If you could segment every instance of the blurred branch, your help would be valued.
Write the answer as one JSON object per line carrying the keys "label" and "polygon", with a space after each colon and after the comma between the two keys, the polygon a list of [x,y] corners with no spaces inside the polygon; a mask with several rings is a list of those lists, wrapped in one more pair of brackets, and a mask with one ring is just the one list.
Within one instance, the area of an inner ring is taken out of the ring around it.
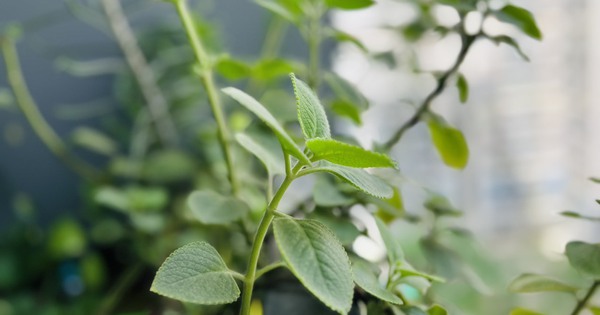
{"label": "blurred branch", "polygon": [[579,300],[571,314],[572,315],[578,315],[586,306],[588,302],[594,294],[596,290],[600,285],[600,281],[595,281],[589,289],[583,299]]}
{"label": "blurred branch", "polygon": [[102,0],[101,3],[115,38],[124,54],[126,60],[138,83],[142,93],[147,102],[149,112],[155,125],[158,137],[162,140],[163,143],[173,145],[177,143],[177,135],[175,126],[170,116],[168,104],[158,85],[154,74],[142,52],[138,45],[136,38],[129,24],[121,6],[119,0]]}
{"label": "blurred branch", "polygon": [[66,164],[83,177],[90,179],[95,179],[100,176],[99,172],[92,166],[83,160],[72,154],[67,146],[52,128],[44,118],[29,91],[23,75],[15,42],[15,35],[9,33],[0,36],[0,45],[2,50],[2,54],[6,65],[7,78],[10,86],[15,96],[16,102],[34,131],[39,138],[50,150],[54,154]]}
{"label": "blurred branch", "polygon": [[452,67],[445,72],[437,79],[437,83],[435,89],[428,95],[415,112],[394,134],[388,141],[383,144],[383,148],[388,151],[401,139],[405,132],[420,122],[425,115],[429,112],[432,102],[445,90],[448,79],[457,72],[473,44],[483,33],[482,32],[472,35],[461,33],[461,48],[457,57]]}
{"label": "blurred branch", "polygon": [[141,274],[144,268],[142,263],[137,263],[126,270],[122,272],[121,276],[117,280],[116,284],[109,290],[110,293],[104,298],[95,314],[96,315],[106,315],[113,314],[114,309],[117,305],[121,299],[125,297],[127,292],[135,282]]}

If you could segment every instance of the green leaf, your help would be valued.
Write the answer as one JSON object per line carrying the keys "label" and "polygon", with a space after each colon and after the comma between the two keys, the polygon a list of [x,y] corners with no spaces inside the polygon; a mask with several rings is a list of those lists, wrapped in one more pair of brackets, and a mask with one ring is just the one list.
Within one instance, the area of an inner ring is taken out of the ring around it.
{"label": "green leaf", "polygon": [[144,212],[160,210],[165,207],[169,199],[168,194],[162,187],[151,187],[129,186],[124,189],[121,189],[110,186],[103,186],[98,189],[93,199],[98,203],[105,206],[128,213],[133,212]]}
{"label": "green leaf", "polygon": [[440,118],[434,118],[429,121],[428,125],[432,141],[443,161],[447,165],[453,168],[464,169],[468,162],[469,156],[469,150],[465,139],[461,131],[450,126]]}
{"label": "green leaf", "polygon": [[327,215],[313,212],[307,217],[310,219],[316,220],[322,223],[330,229],[336,236],[343,245],[347,246],[351,246],[356,239],[361,233],[355,225],[346,217],[337,217],[331,214]]}
{"label": "green leaf", "polygon": [[372,0],[325,0],[326,5],[331,8],[350,10],[360,9],[368,7],[376,3]]}
{"label": "green leaf", "polygon": [[318,206],[327,207],[346,206],[352,204],[354,199],[342,193],[338,188],[329,178],[322,176],[318,176],[315,183],[313,190],[313,198],[315,202]]}
{"label": "green leaf", "polygon": [[336,41],[341,42],[347,42],[352,44],[359,48],[362,52],[367,53],[368,53],[368,49],[366,47],[359,39],[352,35],[348,33],[335,29],[329,29],[330,36],[333,37]]}
{"label": "green leaf", "polygon": [[600,278],[600,244],[592,244],[579,241],[568,242],[566,249],[566,255],[568,258],[571,265],[577,270],[583,273],[588,274],[599,280]]}
{"label": "green leaf", "polygon": [[100,132],[94,129],[86,127],[79,127],[73,132],[72,136],[73,142],[77,145],[85,148],[91,151],[101,154],[109,156],[114,154],[117,150],[117,145],[111,138]]}
{"label": "green leaf", "polygon": [[490,41],[491,40],[497,45],[501,44],[502,43],[506,44],[514,48],[519,55],[526,61],[530,61],[529,57],[522,51],[519,44],[512,38],[508,36],[504,35],[499,35],[501,36],[489,37]]}
{"label": "green leaf", "polygon": [[415,270],[411,265],[406,262],[397,263],[397,265],[399,265],[395,270],[401,273],[402,278],[408,277],[412,277],[414,276],[424,278],[430,281],[436,281],[434,282],[444,283],[445,279],[440,277],[419,271]]}
{"label": "green leaf", "polygon": [[306,288],[327,306],[341,314],[347,314],[351,309],[354,286],[349,259],[343,247],[331,231],[322,224],[314,220],[296,220],[285,217],[274,220],[274,233],[277,244],[284,259],[294,274]]}
{"label": "green leaf", "polygon": [[595,183],[600,184],[600,178],[596,177],[590,177],[589,180]]}
{"label": "green leaf", "polygon": [[386,155],[366,150],[360,147],[349,144],[332,139],[313,138],[306,141],[306,145],[313,153],[313,161],[324,160],[340,165],[357,168],[382,167],[388,167],[397,168],[396,163]]}
{"label": "green leaf", "polygon": [[433,194],[424,202],[424,207],[429,210],[437,216],[448,216],[457,217],[462,216],[462,212],[458,209],[454,207],[446,197],[437,194]]}
{"label": "green leaf", "polygon": [[229,80],[238,80],[246,78],[250,75],[251,71],[250,67],[245,63],[237,60],[225,58],[220,60],[219,60],[215,67],[215,69],[220,75]]}
{"label": "green leaf", "polygon": [[260,80],[267,81],[279,77],[285,76],[294,71],[294,66],[289,61],[282,59],[269,59],[267,60],[262,60],[254,67],[253,71],[254,77]]}
{"label": "green leaf", "polygon": [[402,311],[404,315],[428,315],[423,310],[415,306],[405,306],[401,307],[401,311]]}
{"label": "green leaf", "polygon": [[324,75],[325,81],[334,93],[338,99],[344,100],[351,103],[356,105],[360,111],[368,109],[369,105],[368,101],[358,90],[356,86],[339,76],[333,73],[329,72]]}
{"label": "green leaf", "polygon": [[222,258],[212,246],[205,242],[194,242],[178,249],[169,256],[158,270],[151,287],[151,291],[164,296],[186,302],[208,305],[232,303],[239,298],[240,291],[231,273]]}
{"label": "green leaf", "polygon": [[278,122],[265,107],[253,98],[244,92],[232,87],[221,89],[225,94],[231,97],[243,106],[260,118],[265,124],[271,128],[278,138],[284,149],[287,152],[298,159],[302,164],[310,165],[311,162]]}
{"label": "green leaf", "polygon": [[542,34],[537,25],[534,16],[527,10],[523,8],[517,6],[511,5],[507,5],[495,13],[495,15],[499,20],[513,25],[520,29],[524,33],[529,36],[535,39],[540,40],[542,39]]}
{"label": "green leaf", "polygon": [[552,291],[571,292],[575,292],[579,289],[542,275],[526,273],[521,275],[512,281],[509,286],[509,290],[516,293],[524,293],[539,292]]}
{"label": "green leaf", "polygon": [[523,308],[516,308],[511,311],[510,315],[544,315],[541,313],[537,312]]}
{"label": "green leaf", "polygon": [[595,217],[587,216],[580,214],[576,212],[570,211],[566,211],[559,213],[564,216],[573,218],[582,219],[590,221],[600,221],[600,217]]}
{"label": "green leaf", "polygon": [[394,265],[398,262],[401,262],[404,258],[404,254],[400,245],[396,240],[394,236],[391,232],[387,226],[382,220],[375,216],[375,220],[382,239],[386,248],[388,258],[390,265]]}
{"label": "green leaf", "polygon": [[459,92],[459,98],[462,103],[464,103],[468,100],[469,94],[469,86],[467,81],[465,77],[460,73],[459,73],[457,78],[456,85]]}
{"label": "green leaf", "polygon": [[74,219],[63,219],[56,222],[52,227],[49,234],[48,245],[49,254],[54,258],[59,259],[75,258],[83,254],[87,245],[87,241],[85,233],[82,227]]}
{"label": "green leaf", "polygon": [[196,167],[193,159],[184,151],[170,149],[153,152],[144,163],[142,171],[143,177],[149,181],[160,183],[169,183],[181,181],[191,178],[195,172]]}
{"label": "green leaf", "polygon": [[265,0],[255,0],[257,4],[270,11],[276,15],[281,17],[290,22],[295,23],[299,23],[299,14],[291,10],[286,6],[279,3],[275,1]]}
{"label": "green leaf", "polygon": [[358,106],[350,102],[343,100],[337,99],[331,102],[331,109],[337,114],[342,117],[348,118],[358,125],[362,124],[361,114]]}
{"label": "green leaf", "polygon": [[372,196],[385,199],[393,196],[393,190],[385,181],[361,169],[352,168],[334,164],[324,161],[319,161],[314,169],[320,171],[328,172],[336,175],[352,185],[356,188]]}
{"label": "green leaf", "polygon": [[427,312],[428,315],[448,315],[448,313],[444,308],[439,305],[436,304],[429,308],[429,309]]}
{"label": "green leaf", "polygon": [[588,308],[592,313],[594,315],[600,315],[600,307],[594,306],[589,306]]}
{"label": "green leaf", "polygon": [[354,280],[356,284],[370,294],[379,299],[390,303],[399,305],[403,304],[402,300],[391,292],[385,289],[379,281],[376,274],[373,271],[369,264],[363,261],[354,261],[352,266],[353,270]]}
{"label": "green leaf", "polygon": [[271,140],[271,138],[266,135],[256,134],[251,135],[243,133],[239,133],[234,136],[235,138],[240,145],[253,154],[262,162],[271,176],[276,175],[285,175],[285,166],[283,160],[284,156],[280,146],[275,139]]}
{"label": "green leaf", "polygon": [[205,224],[216,224],[227,225],[240,219],[249,212],[249,208],[244,202],[232,197],[226,197],[210,190],[203,190],[199,191],[195,191],[188,196],[187,204],[195,218]]}
{"label": "green leaf", "polygon": [[308,85],[295,77],[295,76],[292,72],[290,76],[296,98],[298,117],[305,139],[322,138],[331,138],[329,123],[324,109],[316,95]]}

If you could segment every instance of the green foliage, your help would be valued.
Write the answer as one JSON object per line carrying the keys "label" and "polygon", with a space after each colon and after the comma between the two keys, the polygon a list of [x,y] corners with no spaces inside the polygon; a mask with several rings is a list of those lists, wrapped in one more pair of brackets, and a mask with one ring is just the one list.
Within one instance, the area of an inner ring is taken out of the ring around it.
{"label": "green foliage", "polygon": [[187,203],[193,214],[199,221],[205,224],[217,224],[226,225],[241,219],[249,212],[248,206],[244,202],[232,197],[223,196],[213,191],[207,190],[200,191],[196,191],[190,194],[187,200]]}
{"label": "green foliage", "polygon": [[510,315],[543,315],[542,313],[536,312],[528,309],[522,308],[516,308],[511,311]]}
{"label": "green foliage", "polygon": [[307,141],[306,144],[313,154],[313,161],[321,160],[325,160],[335,164],[357,168],[384,167],[397,167],[396,163],[386,155],[366,150],[360,147],[341,142],[333,139],[314,138]]}
{"label": "green foliage", "polygon": [[325,161],[321,161],[316,164],[313,170],[332,173],[344,180],[356,188],[372,196],[380,198],[389,198],[393,196],[393,190],[385,181],[361,169],[352,168],[334,164]]}
{"label": "green foliage", "polygon": [[349,10],[360,9],[368,7],[376,3],[372,0],[325,0],[325,3],[330,7],[340,9]]}
{"label": "green foliage", "polygon": [[507,5],[495,13],[495,15],[499,20],[513,25],[520,29],[523,33],[535,39],[540,40],[542,39],[542,34],[538,27],[532,14],[527,10],[523,8],[517,6],[511,5]]}
{"label": "green foliage", "polygon": [[376,223],[383,241],[387,250],[387,254],[390,265],[394,265],[398,262],[401,262],[404,258],[404,254],[400,246],[388,228],[383,221],[378,218],[375,218]]}
{"label": "green foliage", "polygon": [[523,274],[518,277],[511,282],[509,288],[512,292],[521,293],[541,292],[548,291],[576,292],[578,288],[573,287],[548,277],[541,275],[527,273],[529,274]]}
{"label": "green foliage", "polygon": [[568,258],[571,265],[577,270],[585,274],[587,274],[597,279],[600,279],[600,244],[592,244],[580,241],[572,241],[567,244],[565,253]]}
{"label": "green foliage", "polygon": [[457,77],[457,80],[456,85],[459,92],[459,98],[462,103],[463,103],[467,102],[469,95],[469,89],[468,82],[464,76],[465,75],[463,75],[459,73]]}
{"label": "green foliage", "polygon": [[465,139],[461,131],[452,127],[440,118],[436,117],[429,120],[428,126],[432,141],[437,151],[445,164],[453,168],[462,169],[466,167],[469,157],[469,150]]}
{"label": "green foliage", "polygon": [[224,304],[233,302],[239,298],[240,291],[234,279],[223,260],[215,249],[206,242],[196,242],[184,246],[172,253],[165,261],[158,271],[151,287],[151,291],[172,298],[187,302],[203,304]]}
{"label": "green foliage", "polygon": [[279,146],[276,140],[272,141],[268,135],[256,134],[252,135],[243,133],[238,133],[235,137],[238,143],[247,150],[255,155],[263,164],[271,176],[276,175],[285,175],[285,166],[281,158],[283,155],[280,144]]}
{"label": "green foliage", "polygon": [[306,140],[310,139],[321,138],[326,139],[331,138],[329,123],[324,109],[316,95],[306,83],[296,78],[294,74],[290,74],[296,98],[298,114],[298,118]]}
{"label": "green foliage", "polygon": [[352,280],[350,262],[344,249],[333,233],[322,224],[313,220],[299,220],[288,218],[277,218],[274,222],[274,233],[277,243],[282,255],[290,269],[309,291],[330,308],[342,314],[347,314],[351,308],[354,284]]}
{"label": "green foliage", "polygon": [[367,263],[362,261],[354,261],[352,266],[353,270],[354,280],[356,284],[370,294],[384,301],[395,304],[401,305],[403,302],[399,297],[395,295],[384,287],[379,281],[377,275]]}

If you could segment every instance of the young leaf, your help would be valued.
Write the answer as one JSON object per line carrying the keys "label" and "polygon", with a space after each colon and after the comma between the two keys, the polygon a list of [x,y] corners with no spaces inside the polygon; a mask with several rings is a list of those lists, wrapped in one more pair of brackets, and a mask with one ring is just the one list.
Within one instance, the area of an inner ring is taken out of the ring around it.
{"label": "young leaf", "polygon": [[462,212],[454,207],[446,197],[439,195],[434,194],[427,199],[424,204],[424,207],[430,211],[437,216],[449,216],[458,217],[462,215]]}
{"label": "young leaf", "polygon": [[588,220],[589,221],[600,221],[600,217],[595,217],[587,216],[580,214],[576,212],[570,211],[565,211],[560,213],[561,215],[572,218]]}
{"label": "young leaf", "polygon": [[330,179],[323,176],[318,176],[315,183],[313,190],[313,198],[316,204],[320,206],[325,207],[347,206],[351,204],[355,200],[341,192],[338,188]]}
{"label": "young leaf", "polygon": [[394,265],[398,262],[402,261],[404,257],[404,254],[401,247],[394,237],[390,230],[388,228],[386,224],[379,218],[375,217],[375,220],[382,239],[386,248],[388,258],[390,265]]}
{"label": "young leaf", "polygon": [[265,81],[284,76],[295,70],[293,64],[286,60],[282,59],[270,59],[268,60],[262,60],[254,67],[253,72],[254,75],[257,79]]}
{"label": "young leaf", "polygon": [[342,117],[346,117],[353,121],[357,126],[362,124],[361,114],[358,106],[352,103],[345,100],[337,99],[331,102],[331,109],[337,114]]}
{"label": "young leaf", "polygon": [[591,275],[596,279],[600,279],[600,244],[591,244],[579,241],[568,242],[566,249],[566,255],[570,263],[576,270]]}
{"label": "young leaf", "polygon": [[538,312],[532,311],[528,309],[522,308],[516,308],[511,311],[510,315],[545,315],[543,314]]}
{"label": "young leaf", "polygon": [[386,155],[366,150],[360,147],[345,143],[332,139],[326,139],[316,138],[307,140],[306,143],[307,147],[313,152],[313,161],[322,160],[326,160],[335,164],[357,168],[382,167],[390,167],[397,168],[396,163]]}
{"label": "young leaf", "polygon": [[302,164],[310,165],[311,162],[283,128],[265,107],[253,98],[244,92],[232,87],[221,89],[225,94],[231,97],[259,117],[265,124],[271,128],[278,138],[285,150],[290,154],[298,159]]}
{"label": "young leaf", "polygon": [[117,150],[117,144],[109,137],[102,133],[97,130],[91,128],[85,127],[79,127],[74,131],[72,136],[74,143],[91,151],[101,154],[109,156],[114,154]]}
{"label": "young leaf", "polygon": [[387,290],[382,286],[377,277],[373,272],[370,267],[366,262],[360,261],[354,261],[352,266],[353,270],[354,280],[356,284],[370,294],[379,299],[390,303],[399,305],[403,304],[402,300],[391,292]]}
{"label": "young leaf", "polygon": [[300,18],[298,14],[294,12],[284,5],[281,4],[276,1],[268,0],[255,0],[257,4],[277,15],[292,23],[298,23]]}
{"label": "young leaf", "polygon": [[466,167],[469,157],[469,150],[465,139],[461,131],[450,126],[441,119],[439,118],[434,118],[429,121],[428,125],[432,141],[434,145],[445,164],[453,168],[462,169]]}
{"label": "young leaf", "polygon": [[200,191],[196,191],[190,194],[187,200],[187,204],[195,218],[205,224],[218,224],[225,225],[240,219],[249,212],[248,206],[241,201],[232,197],[226,197],[210,190],[204,190]]}
{"label": "young leaf", "polygon": [[297,104],[298,118],[305,137],[305,139],[322,138],[331,138],[329,123],[324,109],[316,95],[308,85],[295,77],[295,76],[292,72],[290,76],[292,83]]}
{"label": "young leaf", "polygon": [[333,8],[348,10],[352,10],[365,8],[370,6],[376,3],[372,0],[325,0],[325,4],[326,3],[328,7]]}
{"label": "young leaf", "polygon": [[588,308],[592,313],[594,315],[600,315],[600,307],[596,306],[588,306]]}
{"label": "young leaf", "polygon": [[224,58],[219,60],[215,67],[215,69],[220,75],[229,80],[237,80],[246,78],[250,75],[251,71],[249,66],[243,62],[237,60],[226,58]]}
{"label": "young leaf", "polygon": [[351,309],[354,286],[349,259],[343,247],[331,231],[322,224],[314,220],[297,220],[285,217],[276,219],[273,226],[275,238],[282,255],[292,272],[309,291],[330,308],[342,314],[347,314]]}
{"label": "young leaf", "polygon": [[207,305],[232,303],[239,298],[240,291],[231,273],[218,253],[212,246],[205,242],[195,242],[177,249],[167,258],[158,271],[154,279],[150,290],[158,294],[181,301]]}
{"label": "young leaf", "polygon": [[328,33],[331,34],[329,35],[339,42],[346,42],[351,43],[361,50],[364,53],[368,53],[368,49],[366,47],[359,39],[352,35],[348,33],[335,29],[331,28],[333,29],[328,29]]}
{"label": "young leaf", "polygon": [[361,169],[352,168],[334,164],[324,161],[319,161],[314,169],[321,171],[328,172],[336,175],[360,190],[375,197],[381,198],[383,199],[393,197],[393,190],[385,181]]}
{"label": "young leaf", "polygon": [[529,57],[522,51],[518,43],[512,38],[508,36],[504,35],[499,35],[501,36],[489,37],[490,41],[491,40],[498,46],[501,42],[502,43],[506,44],[514,48],[519,55],[526,61],[530,61]]}
{"label": "young leaf", "polygon": [[495,15],[499,20],[513,25],[520,29],[524,33],[529,36],[535,39],[540,40],[542,39],[542,34],[537,25],[533,15],[527,10],[523,8],[517,6],[511,5],[507,5],[495,13]]}
{"label": "young leaf", "polygon": [[542,275],[534,274],[522,274],[511,282],[509,286],[509,291],[517,293],[528,293],[537,292],[554,291],[571,292],[575,292],[579,289]]}
{"label": "young leaf", "polygon": [[439,305],[435,304],[437,305],[433,305],[427,312],[428,315],[448,315],[448,313],[444,308]]}
{"label": "young leaf", "polygon": [[243,133],[239,133],[235,135],[235,137],[238,143],[247,150],[255,155],[264,165],[271,176],[276,175],[285,175],[285,166],[283,160],[283,154],[280,147],[274,138],[272,142],[266,135],[250,135]]}
{"label": "young leaf", "polygon": [[436,276],[432,275],[419,271],[415,270],[411,265],[406,262],[403,262],[398,265],[401,265],[396,268],[396,271],[400,272],[402,277],[414,277],[412,276],[420,277],[426,279],[430,281],[436,281],[434,282],[444,283],[446,279]]}
{"label": "young leaf", "polygon": [[468,100],[469,94],[469,88],[468,83],[465,77],[460,73],[459,72],[457,79],[456,85],[459,92],[459,98],[462,103],[464,103]]}

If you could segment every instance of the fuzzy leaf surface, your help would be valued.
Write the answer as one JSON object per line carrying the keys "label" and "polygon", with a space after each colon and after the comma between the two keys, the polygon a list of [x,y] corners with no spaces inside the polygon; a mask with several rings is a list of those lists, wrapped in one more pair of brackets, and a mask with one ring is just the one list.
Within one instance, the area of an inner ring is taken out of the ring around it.
{"label": "fuzzy leaf surface", "polygon": [[229,87],[222,90],[225,94],[231,97],[262,120],[275,133],[285,150],[291,155],[297,158],[301,163],[309,165],[312,163],[310,161],[280,124],[266,108],[255,99],[241,90],[231,87]]}
{"label": "fuzzy leaf surface", "polygon": [[296,78],[293,72],[290,76],[296,98],[298,117],[305,139],[322,138],[331,138],[330,127],[325,111],[314,91],[304,82]]}
{"label": "fuzzy leaf surface", "polygon": [[332,139],[315,138],[307,140],[306,143],[307,147],[314,153],[313,160],[325,160],[340,165],[357,168],[382,167],[392,167],[396,169],[397,165],[391,158],[384,154],[373,152],[354,145],[349,144]]}
{"label": "fuzzy leaf surface", "polygon": [[334,164],[326,161],[318,161],[316,168],[318,170],[331,173],[339,177],[349,183],[356,188],[368,194],[378,198],[391,198],[393,195],[393,190],[390,185],[378,177],[369,173],[362,169],[352,168]]}
{"label": "fuzzy leaf surface", "polygon": [[180,301],[207,305],[232,303],[239,298],[240,291],[233,277],[219,254],[212,246],[205,242],[195,242],[177,249],[167,258],[158,271],[151,286],[151,291],[170,298],[176,299]]}
{"label": "fuzzy leaf surface", "polygon": [[342,314],[347,314],[351,309],[354,286],[351,268],[349,259],[343,247],[331,231],[318,221],[312,220],[299,220],[287,218],[276,218],[273,226],[275,238],[282,255],[292,272],[309,291],[331,309]]}

